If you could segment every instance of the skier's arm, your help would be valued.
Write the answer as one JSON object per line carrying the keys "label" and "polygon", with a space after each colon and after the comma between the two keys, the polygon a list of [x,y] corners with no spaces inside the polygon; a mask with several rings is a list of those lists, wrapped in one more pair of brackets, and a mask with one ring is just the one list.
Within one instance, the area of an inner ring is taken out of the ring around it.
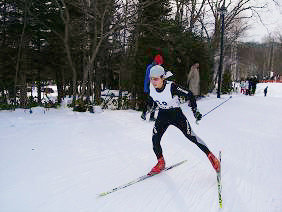
{"label": "skier's arm", "polygon": [[157,104],[153,99],[151,96],[149,96],[147,102],[148,100],[147,107],[149,108],[146,108],[150,111],[152,111],[156,109],[157,105]]}
{"label": "skier's arm", "polygon": [[197,110],[197,106],[196,99],[192,92],[189,90],[183,88],[179,86],[174,83],[172,83],[171,87],[171,91],[172,95],[176,95],[185,97],[190,101],[190,105],[192,109],[194,116],[195,117],[197,121],[201,120],[202,116],[200,112]]}
{"label": "skier's arm", "polygon": [[190,102],[190,103],[192,110],[197,109],[197,105],[196,100],[193,94],[190,90],[185,89],[179,86],[174,83],[172,83],[171,87],[171,91],[172,95],[182,96],[187,98]]}

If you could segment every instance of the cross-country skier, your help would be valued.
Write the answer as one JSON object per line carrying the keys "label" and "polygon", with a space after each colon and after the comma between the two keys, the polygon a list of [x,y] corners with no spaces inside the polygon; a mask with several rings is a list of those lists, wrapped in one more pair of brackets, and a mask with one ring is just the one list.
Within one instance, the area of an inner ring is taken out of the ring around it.
{"label": "cross-country skier", "polygon": [[194,143],[206,154],[212,165],[214,169],[218,172],[220,171],[220,163],[219,161],[208,148],[206,144],[193,132],[187,119],[183,113],[180,107],[179,96],[187,97],[190,101],[192,110],[195,117],[197,121],[201,120],[202,116],[200,112],[197,110],[197,106],[195,98],[190,90],[183,89],[174,83],[165,79],[165,71],[163,67],[159,65],[156,65],[150,69],[150,98],[151,104],[156,103],[159,107],[159,111],[153,130],[152,143],[153,141],[153,149],[158,161],[158,162],[147,175],[152,175],[160,173],[165,167],[165,161],[162,153],[162,149],[160,144],[162,136],[169,126],[172,125],[180,129],[187,138]]}
{"label": "cross-country skier", "polygon": [[[162,65],[163,63],[163,57],[159,54],[155,56],[154,60],[151,64],[147,66],[146,71],[145,77],[144,80],[144,90],[146,101],[145,105],[142,112],[141,117],[142,119],[146,120],[146,113],[148,109],[149,105],[148,99],[150,90],[150,71],[153,66],[158,65]],[[154,118],[155,112],[151,112],[150,115],[150,121],[155,121],[155,116]]]}

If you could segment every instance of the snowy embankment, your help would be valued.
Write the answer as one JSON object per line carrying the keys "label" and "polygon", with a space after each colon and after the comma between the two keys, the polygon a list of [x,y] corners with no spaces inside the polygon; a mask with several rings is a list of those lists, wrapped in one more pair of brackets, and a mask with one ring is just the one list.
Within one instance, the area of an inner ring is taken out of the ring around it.
{"label": "snowy embankment", "polygon": [[[123,184],[148,172],[156,162],[151,143],[153,123],[140,120],[141,112],[131,111],[106,111],[94,114],[73,112],[68,109],[49,110],[44,113],[44,108],[34,108],[32,115],[22,109],[14,112],[0,111],[0,211],[7,212],[120,212],[169,212],[173,211],[188,212],[218,211],[216,175],[206,156],[192,143],[187,140],[177,128],[169,127],[162,140],[162,145],[167,166],[186,159],[186,163],[174,169],[153,177],[147,180],[104,197],[97,199],[97,194]],[[184,103],[182,107],[193,129],[207,144],[216,155],[222,149],[223,211],[230,212],[278,212],[282,211],[282,185],[281,181],[282,169],[281,163],[282,133],[282,98],[236,95],[227,102],[206,116],[196,125],[190,109]],[[198,100],[198,109],[204,114],[230,96],[223,96],[220,100],[212,96]]]}
{"label": "snowy embankment", "polygon": [[256,87],[256,90],[255,95],[258,96],[264,96],[264,90],[267,86],[268,87],[267,92],[267,96],[270,97],[282,97],[282,83],[258,83]]}

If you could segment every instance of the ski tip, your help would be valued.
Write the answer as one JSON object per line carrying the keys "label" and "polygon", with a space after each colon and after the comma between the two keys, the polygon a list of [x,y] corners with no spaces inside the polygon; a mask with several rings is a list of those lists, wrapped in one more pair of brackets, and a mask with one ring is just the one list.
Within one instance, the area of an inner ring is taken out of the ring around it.
{"label": "ski tip", "polygon": [[101,197],[108,195],[107,194],[107,192],[102,192],[104,193],[101,193],[96,196]]}
{"label": "ski tip", "polygon": [[187,159],[185,160],[184,160],[176,164],[176,165],[179,164],[179,165],[184,163],[188,161]]}

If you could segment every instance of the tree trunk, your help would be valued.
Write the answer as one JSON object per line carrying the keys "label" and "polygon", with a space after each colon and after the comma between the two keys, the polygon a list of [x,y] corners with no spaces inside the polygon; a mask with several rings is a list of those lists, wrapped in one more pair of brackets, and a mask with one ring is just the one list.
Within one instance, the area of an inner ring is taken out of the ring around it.
{"label": "tree trunk", "polygon": [[56,80],[57,84],[58,98],[57,96],[58,103],[61,103],[62,102],[62,98],[64,97],[63,87],[62,72],[58,70],[56,70]]}
{"label": "tree trunk", "polygon": [[37,89],[37,102],[40,106],[41,104],[41,80],[40,71],[41,73],[40,69],[38,69],[36,85]]}
{"label": "tree trunk", "polygon": [[101,103],[101,81],[100,70],[98,67],[97,70],[95,72],[95,85],[94,87],[95,105],[100,105]]}
{"label": "tree trunk", "polygon": [[[82,86],[81,95],[80,93],[82,100],[86,92],[86,87],[90,84],[88,83],[89,81],[90,72],[89,63],[90,57],[89,52],[91,44],[90,41],[91,41],[90,34],[90,22],[88,14],[88,10],[92,9],[91,8],[91,2],[88,0],[84,0],[83,2],[82,0],[83,8],[83,20],[82,25],[84,26],[83,28],[83,32],[84,36],[82,40],[83,44],[83,68],[83,73]],[[95,29],[93,33],[97,33]],[[96,17],[95,16],[95,21],[97,21]],[[95,38],[96,40],[96,36],[94,36]]]}
{"label": "tree trunk", "polygon": [[20,79],[21,77],[21,83],[19,87],[20,91],[20,107],[22,108],[26,108],[24,109],[28,108],[28,102],[27,93],[26,78],[25,74],[22,71],[20,75],[21,75]]}
{"label": "tree trunk", "polygon": [[[7,17],[6,18],[7,14],[7,9],[6,0],[4,0],[4,1],[3,5],[4,3],[3,12],[2,14],[4,14],[3,17],[3,26],[7,26],[6,25],[6,21]],[[4,27],[2,33],[3,33],[2,38],[3,36],[2,46],[3,48],[6,44],[6,28]]]}
{"label": "tree trunk", "polygon": [[28,4],[28,0],[25,0],[25,7],[24,14],[23,27],[20,39],[20,42],[18,48],[17,60],[16,65],[16,69],[14,89],[14,104],[16,104],[17,84],[18,82],[18,77],[20,69],[20,65],[22,60],[22,51],[24,44],[24,39],[25,33],[27,22],[27,14],[29,6]]}
{"label": "tree trunk", "polygon": [[57,0],[56,1],[56,3],[58,7],[60,10],[60,14],[61,18],[64,23],[64,37],[62,38],[60,34],[54,31],[54,33],[55,33],[63,40],[65,48],[65,51],[67,55],[68,65],[69,63],[70,68],[72,71],[72,83],[71,85],[73,98],[73,102],[75,102],[77,93],[77,72],[72,60],[71,51],[69,45],[69,32],[70,16],[67,5],[66,4],[64,0],[59,1],[63,4],[63,9]]}

